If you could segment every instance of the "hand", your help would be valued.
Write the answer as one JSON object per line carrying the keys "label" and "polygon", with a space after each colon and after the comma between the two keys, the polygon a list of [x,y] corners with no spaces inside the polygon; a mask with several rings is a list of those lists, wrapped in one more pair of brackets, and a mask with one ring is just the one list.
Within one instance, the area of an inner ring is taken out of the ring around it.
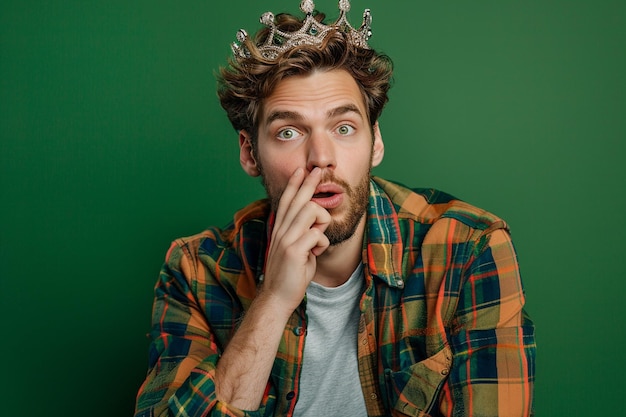
{"label": "hand", "polygon": [[316,270],[316,257],[322,254],[329,246],[329,241],[324,232],[330,223],[331,217],[328,211],[311,201],[317,186],[321,180],[321,169],[317,168],[313,169],[309,175],[305,177],[304,170],[299,168],[291,177],[281,197],[276,214],[265,271],[265,280],[263,286],[263,292],[277,298],[281,307],[286,307],[285,313],[290,315],[300,303],[304,297],[306,289],[313,278]]}
{"label": "hand", "polygon": [[303,299],[306,289],[316,272],[316,258],[328,248],[329,242],[324,233],[331,220],[330,213],[310,200],[321,180],[321,169],[316,168],[306,177],[303,169],[296,170],[289,180],[278,205],[265,270],[265,278],[261,291],[252,303],[236,333],[230,341],[217,365],[215,379],[216,395],[219,400],[241,409],[256,410],[261,402],[285,326],[290,316]]}

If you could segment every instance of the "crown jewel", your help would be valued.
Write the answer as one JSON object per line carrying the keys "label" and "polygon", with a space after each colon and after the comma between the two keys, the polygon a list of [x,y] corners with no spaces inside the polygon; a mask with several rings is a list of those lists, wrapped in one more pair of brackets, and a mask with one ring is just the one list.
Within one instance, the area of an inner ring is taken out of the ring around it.
{"label": "crown jewel", "polygon": [[[275,15],[271,12],[266,12],[260,17],[260,22],[269,28],[270,32],[265,42],[257,47],[258,51],[265,59],[274,60],[282,53],[294,47],[301,45],[320,45],[328,34],[335,29],[344,33],[350,43],[360,48],[369,49],[368,41],[372,34],[371,29],[372,16],[369,9],[364,10],[363,22],[359,29],[354,29],[347,20],[347,13],[350,9],[350,0],[339,0],[340,15],[336,22],[330,26],[318,22],[313,16],[315,6],[313,0],[301,0],[300,8],[306,15],[301,28],[293,32],[284,32],[278,29],[275,22]],[[237,33],[237,41],[232,44],[233,54],[238,61],[251,57],[250,51],[244,43],[248,36],[246,30],[240,29]]]}

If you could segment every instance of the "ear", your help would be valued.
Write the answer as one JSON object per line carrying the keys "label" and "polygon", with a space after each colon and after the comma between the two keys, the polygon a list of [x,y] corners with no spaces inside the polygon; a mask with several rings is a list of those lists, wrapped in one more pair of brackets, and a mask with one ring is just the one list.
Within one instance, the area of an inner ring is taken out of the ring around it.
{"label": "ear", "polygon": [[376,167],[382,162],[384,155],[384,145],[382,137],[380,130],[378,120],[373,127],[373,132],[374,138],[372,160],[372,167]]}
{"label": "ear", "polygon": [[253,149],[251,141],[252,139],[250,134],[245,130],[241,130],[239,133],[240,159],[240,162],[243,169],[247,174],[253,177],[256,177],[260,175],[260,171],[258,165]]}

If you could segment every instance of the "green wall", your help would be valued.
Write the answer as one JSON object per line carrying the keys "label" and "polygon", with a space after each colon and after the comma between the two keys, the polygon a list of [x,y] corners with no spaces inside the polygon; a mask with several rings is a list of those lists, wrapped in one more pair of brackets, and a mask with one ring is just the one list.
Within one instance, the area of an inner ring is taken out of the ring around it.
{"label": "green wall", "polygon": [[[201,1],[3,1],[0,5],[0,299],[1,334],[0,415],[9,417],[130,415],[146,366],[152,288],[170,240],[227,222],[233,211],[263,194],[258,182],[245,176],[238,165],[236,138],[216,100],[213,73],[229,54],[229,45],[240,26],[254,31],[262,11],[297,10],[298,0],[217,2]],[[498,214],[509,221],[518,250],[528,297],[528,308],[536,322],[538,345],[536,407],[539,416],[625,415],[624,398],[625,287],[626,137],[626,7],[624,1],[537,0],[525,1],[477,1],[353,0],[352,21],[359,21],[363,7],[371,7],[374,19],[373,45],[389,54],[397,64],[396,82],[381,125],[386,145],[386,159],[376,173],[411,185],[438,187]],[[317,6],[335,17],[336,0],[317,0]]]}

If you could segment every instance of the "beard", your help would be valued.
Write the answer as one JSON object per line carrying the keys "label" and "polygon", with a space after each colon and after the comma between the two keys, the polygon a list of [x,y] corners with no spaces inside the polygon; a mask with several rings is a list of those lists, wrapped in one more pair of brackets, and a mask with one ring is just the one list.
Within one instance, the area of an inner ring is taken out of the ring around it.
{"label": "beard", "polygon": [[[345,181],[337,177],[331,172],[325,172],[320,183],[333,183],[342,187],[348,200],[347,211],[340,219],[333,218],[324,233],[329,240],[331,246],[337,245],[351,238],[354,234],[362,218],[365,216],[369,202],[369,195],[370,171],[369,169],[356,186],[352,187]],[[273,187],[260,166],[259,165],[263,185],[270,201],[271,206],[273,213],[277,210],[283,190],[277,190]],[[329,215],[337,214],[338,209],[329,209]]]}

